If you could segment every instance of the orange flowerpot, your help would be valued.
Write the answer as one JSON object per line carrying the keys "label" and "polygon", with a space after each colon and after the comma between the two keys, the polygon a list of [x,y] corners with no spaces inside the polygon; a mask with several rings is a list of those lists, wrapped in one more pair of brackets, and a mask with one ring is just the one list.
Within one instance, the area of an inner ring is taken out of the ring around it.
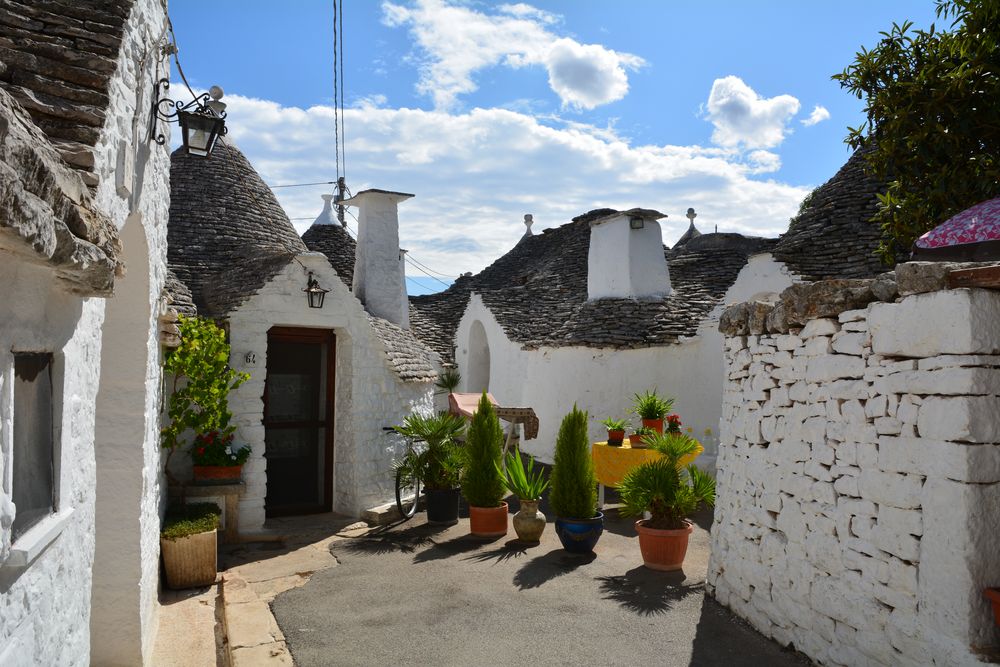
{"label": "orange flowerpot", "polygon": [[634,524],[639,535],[639,543],[644,565],[648,568],[661,571],[673,571],[682,569],[690,535],[693,530],[693,523],[685,521],[686,527],[682,529],[658,529],[646,527],[646,520],[639,520]]}
{"label": "orange flowerpot", "polygon": [[660,419],[641,419],[643,426],[652,430],[659,434],[663,434],[664,421],[661,417]]}
{"label": "orange flowerpot", "polygon": [[192,468],[194,481],[197,483],[216,484],[237,483],[241,482],[242,465],[228,466],[210,466],[194,465]]}
{"label": "orange flowerpot", "polygon": [[480,537],[498,537],[506,535],[508,531],[508,505],[505,501],[498,507],[489,508],[470,506],[469,510],[470,522],[470,531],[472,535]]}
{"label": "orange flowerpot", "polygon": [[995,622],[1000,627],[1000,589],[992,588],[984,589],[984,595],[991,603],[993,611]]}

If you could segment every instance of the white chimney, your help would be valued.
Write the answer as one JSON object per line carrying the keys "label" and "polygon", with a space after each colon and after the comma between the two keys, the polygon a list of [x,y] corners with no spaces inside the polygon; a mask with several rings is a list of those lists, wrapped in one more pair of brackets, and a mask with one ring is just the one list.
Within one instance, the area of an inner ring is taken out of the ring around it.
{"label": "white chimney", "polygon": [[667,216],[654,210],[634,208],[629,210],[608,215],[592,221],[588,259],[588,299],[665,297],[671,293],[671,287],[668,267],[665,259],[660,224],[656,221]]}
{"label": "white chimney", "polygon": [[405,253],[399,246],[398,203],[415,196],[411,194],[372,189],[360,192],[342,204],[359,207],[357,245],[352,289],[354,294],[371,314],[385,319],[403,328],[409,328],[409,305],[406,293],[405,276]]}

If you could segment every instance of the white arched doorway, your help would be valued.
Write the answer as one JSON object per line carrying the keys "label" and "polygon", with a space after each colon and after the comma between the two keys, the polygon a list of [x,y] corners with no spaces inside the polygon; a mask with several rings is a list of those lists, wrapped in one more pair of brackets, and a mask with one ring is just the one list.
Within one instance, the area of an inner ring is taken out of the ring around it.
{"label": "white arched doorway", "polygon": [[470,327],[468,352],[469,356],[469,362],[466,386],[466,391],[477,393],[489,390],[491,367],[491,358],[489,344],[485,329],[481,321],[475,320]]}
{"label": "white arched doorway", "polygon": [[94,664],[142,664],[155,610],[159,553],[158,544],[159,500],[159,443],[155,441],[157,420],[155,396],[156,378],[150,367],[150,350],[155,350],[156,341],[151,341],[153,321],[148,243],[140,214],[131,215],[121,231],[126,276],[116,280],[114,297],[107,299],[102,337],[101,371],[95,421],[95,447],[97,470],[95,515],[96,537],[91,620],[91,659]]}

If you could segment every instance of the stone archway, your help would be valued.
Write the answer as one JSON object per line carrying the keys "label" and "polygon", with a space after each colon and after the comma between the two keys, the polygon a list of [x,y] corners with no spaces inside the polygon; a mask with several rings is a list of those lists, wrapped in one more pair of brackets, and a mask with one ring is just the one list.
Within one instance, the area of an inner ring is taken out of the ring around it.
{"label": "stone archway", "polygon": [[95,514],[96,539],[91,612],[91,659],[94,664],[119,665],[144,663],[143,654],[151,639],[156,600],[159,563],[158,535],[160,502],[159,475],[159,445],[156,439],[158,378],[150,362],[150,353],[157,354],[155,332],[148,243],[140,214],[131,215],[121,231],[126,275],[116,281],[114,297],[107,299],[103,329],[100,384],[96,403],[95,444],[97,475]]}
{"label": "stone archway", "polygon": [[469,356],[469,365],[466,386],[466,391],[477,393],[489,390],[491,367],[491,357],[489,344],[485,328],[480,320],[475,320],[470,327],[468,352]]}

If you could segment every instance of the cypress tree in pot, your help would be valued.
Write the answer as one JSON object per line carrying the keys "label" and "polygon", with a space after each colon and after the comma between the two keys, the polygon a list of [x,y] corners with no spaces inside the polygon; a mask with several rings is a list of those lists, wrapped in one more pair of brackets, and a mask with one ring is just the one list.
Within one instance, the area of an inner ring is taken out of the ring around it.
{"label": "cypress tree in pot", "polygon": [[462,492],[470,507],[470,530],[473,535],[483,537],[497,537],[506,535],[508,523],[507,517],[508,505],[503,500],[506,491],[504,481],[498,469],[501,462],[503,434],[496,412],[484,391],[477,409],[468,428],[465,449],[465,467],[462,479]]}
{"label": "cypress tree in pot", "polygon": [[556,531],[565,550],[574,553],[591,553],[603,531],[603,513],[597,511],[597,484],[588,436],[587,413],[579,410],[574,404],[572,411],[565,416],[560,426],[556,444],[554,465],[551,477],[551,487],[549,502],[557,516],[555,524]]}

